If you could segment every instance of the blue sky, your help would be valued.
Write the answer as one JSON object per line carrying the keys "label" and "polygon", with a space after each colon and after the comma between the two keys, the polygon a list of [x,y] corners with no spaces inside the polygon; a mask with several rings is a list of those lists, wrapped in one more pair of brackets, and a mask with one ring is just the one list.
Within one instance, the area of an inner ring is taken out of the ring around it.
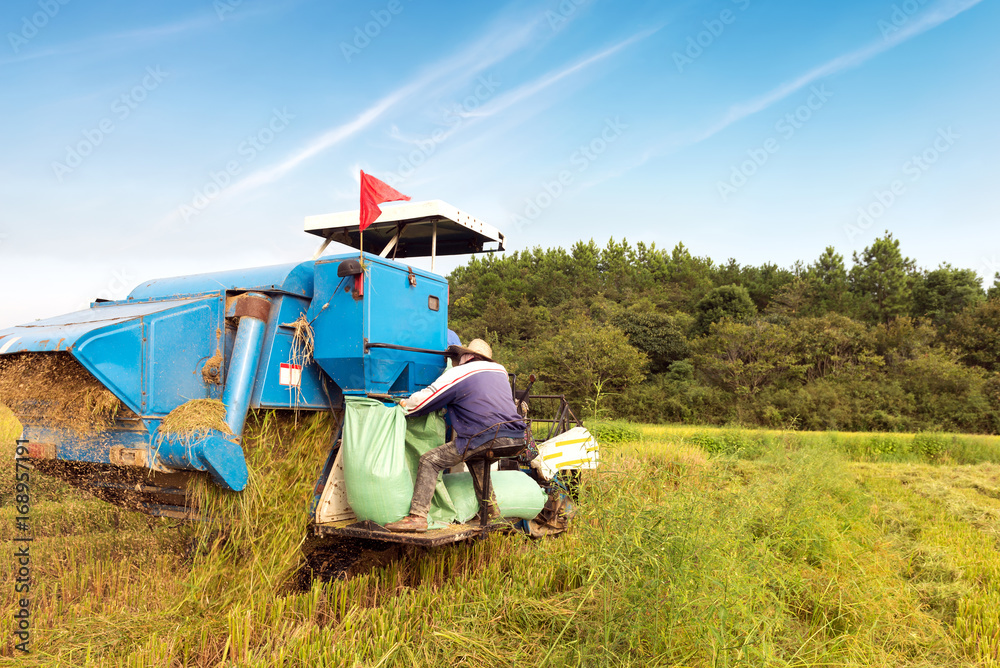
{"label": "blue sky", "polygon": [[370,2],[200,0],[142,3],[89,0],[11,0],[0,7],[0,284],[5,285],[0,327],[78,309],[97,296],[122,299],[135,284],[150,278],[308,259],[319,244],[302,230],[304,216],[357,208],[358,169],[377,175],[415,199],[443,199],[504,230],[511,249],[626,238],[669,248],[681,241],[696,254],[748,263],[812,261],[830,244],[849,259],[887,229],[902,241],[903,251],[928,269],[946,261],[990,277],[1000,269],[999,205],[996,196],[1000,55],[1000,4],[994,0],[924,0],[818,3],[733,0],[675,2],[588,0],[488,3],[381,0]]}

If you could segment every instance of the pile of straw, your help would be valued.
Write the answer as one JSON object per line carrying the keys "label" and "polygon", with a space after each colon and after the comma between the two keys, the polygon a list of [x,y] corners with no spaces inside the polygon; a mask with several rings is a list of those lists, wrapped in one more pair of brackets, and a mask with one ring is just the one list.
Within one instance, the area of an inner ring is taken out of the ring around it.
{"label": "pile of straw", "polygon": [[195,399],[182,404],[169,413],[160,423],[159,430],[160,434],[177,436],[183,439],[188,439],[215,430],[228,435],[233,434],[226,421],[226,407],[220,400],[212,399]]}
{"label": "pile of straw", "polygon": [[52,353],[20,353],[0,357],[0,402],[10,408],[23,423],[30,423],[87,433],[111,428],[118,417],[134,416],[111,391],[104,386],[67,352]]}

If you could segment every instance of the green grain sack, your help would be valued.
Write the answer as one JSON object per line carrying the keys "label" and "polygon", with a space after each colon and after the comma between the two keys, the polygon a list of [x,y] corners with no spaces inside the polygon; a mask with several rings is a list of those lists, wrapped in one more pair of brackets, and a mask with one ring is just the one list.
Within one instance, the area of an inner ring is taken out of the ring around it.
{"label": "green grain sack", "polygon": [[359,397],[346,397],[345,402],[345,418],[342,442],[345,483],[348,501],[359,521],[370,520],[383,524],[401,519],[408,514],[413,491],[413,480],[406,460],[405,445],[406,421],[401,409],[396,406],[387,406],[378,400]]}
{"label": "green grain sack", "polygon": [[[491,482],[502,517],[534,519],[542,510],[547,500],[546,494],[532,478],[522,471],[491,471]],[[466,521],[478,512],[478,503],[475,493],[471,473],[445,474],[443,478],[460,521]]]}
{"label": "green grain sack", "polygon": [[[420,457],[429,450],[444,444],[446,433],[445,420],[438,411],[424,416],[406,418],[406,456],[412,479],[415,484]],[[432,499],[428,514],[429,528],[441,528],[457,520],[457,513],[447,489],[439,478]]]}

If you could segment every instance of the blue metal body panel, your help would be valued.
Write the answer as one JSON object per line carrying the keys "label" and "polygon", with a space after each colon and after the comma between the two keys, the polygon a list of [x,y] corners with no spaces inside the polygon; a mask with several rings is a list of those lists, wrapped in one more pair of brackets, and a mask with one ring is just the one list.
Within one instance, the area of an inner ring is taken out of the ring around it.
{"label": "blue metal body panel", "polygon": [[156,303],[138,304],[127,304],[120,302],[105,302],[86,310],[66,314],[13,327],[0,331],[0,354],[30,351],[45,352],[54,352],[68,349],[84,335],[97,330],[132,321],[145,316],[164,311],[189,302],[188,298],[160,301]]}
{"label": "blue metal body panel", "polygon": [[70,352],[81,363],[137,415],[143,414],[145,409],[146,363],[143,349],[145,324],[142,316],[113,326],[96,329],[86,334]]}
{"label": "blue metal body panel", "polygon": [[[377,394],[409,394],[431,383],[444,370],[444,358],[440,355],[382,348],[366,349],[366,343],[381,343],[440,351],[446,349],[448,282],[441,277],[368,254],[364,255],[364,291],[360,299],[353,291],[353,277],[337,277],[339,263],[358,257],[353,254],[318,261],[315,267],[315,296],[307,316],[314,324],[316,344],[315,359],[346,395]],[[437,310],[431,308],[432,297]]]}
{"label": "blue metal body panel", "polygon": [[[280,385],[280,365],[291,361],[294,329],[293,323],[309,309],[310,300],[285,294],[275,296],[263,346],[263,352],[251,401],[252,406],[261,408],[323,410],[329,408],[328,393],[336,408],[343,404],[339,389],[326,381],[318,365],[313,360],[302,369],[300,388],[295,388],[289,385]],[[324,382],[328,385],[325,392],[323,386]]]}
{"label": "blue metal body panel", "polygon": [[315,334],[315,345],[314,358],[344,394],[356,394],[365,390],[364,367],[364,353],[362,325],[364,316],[364,301],[354,299],[352,293],[353,277],[337,277],[339,259],[317,262],[314,280],[318,298],[314,299],[307,313],[307,319],[312,322]]}
{"label": "blue metal body panel", "polygon": [[139,285],[128,296],[127,301],[141,301],[230,291],[283,292],[311,299],[313,293],[312,268],[313,262],[270,266],[152,280]]}
{"label": "blue metal body panel", "polygon": [[[382,343],[440,351],[447,349],[448,282],[440,276],[376,258],[369,263],[365,297],[366,307],[365,340],[370,343]],[[383,388],[368,391],[398,393],[408,395],[430,384],[445,370],[444,356],[382,348],[372,348],[367,356],[369,383],[374,387]],[[429,308],[432,297],[438,310]],[[414,285],[410,285],[409,274],[415,276]]]}
{"label": "blue metal body panel", "polygon": [[117,446],[129,449],[147,450],[149,446],[150,436],[147,430],[119,429],[83,434],[78,432],[55,428],[49,428],[43,425],[27,424],[24,428],[23,439],[35,442],[58,444],[56,455],[58,459],[63,461],[108,464],[112,463],[110,456],[112,449]]}
{"label": "blue metal body panel", "polygon": [[[205,382],[201,372],[205,364],[219,349],[219,332],[222,325],[222,299],[209,298],[144,319],[144,352],[141,360],[145,392],[141,415],[165,415],[184,402],[194,399],[211,398],[215,386]],[[78,350],[80,355],[86,355],[87,350],[81,346]],[[128,374],[127,368],[122,372]]]}

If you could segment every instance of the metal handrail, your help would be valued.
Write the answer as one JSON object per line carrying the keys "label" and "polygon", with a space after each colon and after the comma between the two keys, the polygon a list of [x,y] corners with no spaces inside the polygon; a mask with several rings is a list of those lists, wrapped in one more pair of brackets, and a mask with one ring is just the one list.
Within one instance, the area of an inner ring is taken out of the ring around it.
{"label": "metal handrail", "polygon": [[451,351],[447,350],[442,351],[438,350],[419,348],[414,347],[383,343],[373,343],[365,342],[364,347],[366,352],[370,349],[375,348],[399,350],[409,352],[423,353],[436,355],[447,356],[452,355]]}

